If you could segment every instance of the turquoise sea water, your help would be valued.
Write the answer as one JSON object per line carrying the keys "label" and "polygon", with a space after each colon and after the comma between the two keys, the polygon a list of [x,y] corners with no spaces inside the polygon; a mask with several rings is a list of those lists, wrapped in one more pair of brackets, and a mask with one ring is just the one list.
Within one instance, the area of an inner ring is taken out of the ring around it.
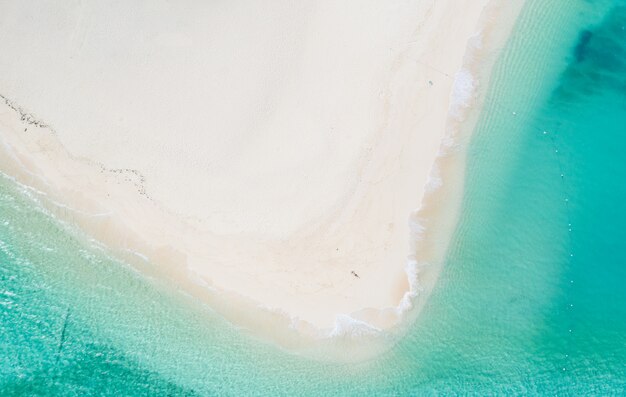
{"label": "turquoise sea water", "polygon": [[359,364],[326,363],[295,356],[237,330],[206,308],[139,275],[86,242],[79,233],[48,216],[28,198],[25,191],[6,178],[0,178],[0,395],[120,395],[470,395],[626,395],[626,1],[609,0],[529,0],[506,47],[500,52],[479,124],[468,149],[467,178],[462,214],[439,281],[422,314],[407,335],[387,353]]}

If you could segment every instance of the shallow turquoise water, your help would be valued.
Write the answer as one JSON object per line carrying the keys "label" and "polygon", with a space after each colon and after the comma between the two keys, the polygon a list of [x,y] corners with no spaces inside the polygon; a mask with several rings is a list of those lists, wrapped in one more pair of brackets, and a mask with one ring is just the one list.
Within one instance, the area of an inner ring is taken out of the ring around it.
{"label": "shallow turquoise water", "polygon": [[84,241],[83,236],[46,215],[11,181],[0,178],[0,395],[428,395],[437,394],[626,395],[626,93],[626,1],[530,0],[497,64],[478,127],[468,149],[467,180],[462,215],[438,283],[423,312],[406,337],[386,354],[360,364],[328,364],[294,356],[235,329],[214,313],[183,296],[144,279]]}

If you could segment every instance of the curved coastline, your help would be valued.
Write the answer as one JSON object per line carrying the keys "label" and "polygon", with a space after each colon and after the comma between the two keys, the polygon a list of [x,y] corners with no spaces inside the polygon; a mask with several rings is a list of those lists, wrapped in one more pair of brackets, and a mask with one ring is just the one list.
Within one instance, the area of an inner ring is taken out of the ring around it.
{"label": "curved coastline", "polygon": [[[422,204],[411,216],[411,251],[416,254],[410,257],[406,267],[408,289],[404,291],[398,306],[380,310],[365,309],[338,316],[332,328],[319,329],[278,309],[267,308],[259,311],[259,304],[236,293],[228,293],[212,287],[209,281],[180,267],[186,254],[175,249],[153,252],[123,219],[114,219],[105,204],[82,197],[74,198],[72,206],[63,198],[63,192],[68,186],[49,186],[40,169],[28,157],[29,150],[41,148],[59,153],[74,160],[74,164],[63,164],[56,172],[74,172],[76,163],[92,168],[92,161],[72,157],[52,134],[43,134],[34,142],[21,142],[18,132],[25,128],[41,131],[49,128],[5,98],[6,105],[12,109],[1,116],[0,126],[5,131],[16,131],[9,143],[6,134],[1,134],[3,155],[0,161],[0,168],[19,183],[33,188],[34,196],[58,218],[78,225],[83,230],[112,249],[113,253],[136,267],[141,273],[174,283],[174,288],[179,288],[204,302],[234,323],[290,349],[316,354],[320,343],[329,347],[323,354],[327,358],[328,351],[340,348],[355,351],[362,347],[363,338],[372,341],[372,348],[359,357],[365,357],[382,350],[416,318],[434,285],[444,257],[448,240],[456,221],[463,189],[464,141],[468,140],[480,109],[481,93],[488,80],[488,72],[495,59],[490,56],[506,39],[514,21],[522,6],[515,10],[507,10],[506,16],[496,23],[495,18],[505,15],[497,2],[492,2],[482,16],[478,35],[467,46],[463,69],[456,75],[444,138],[431,172]],[[127,193],[134,190],[142,192],[141,175],[131,170],[118,172],[112,177],[104,165],[99,165],[101,180],[116,178],[131,182],[120,184],[119,189]],[[184,233],[188,232],[187,226],[172,213],[165,215],[174,227]],[[157,256],[162,259],[161,266],[152,266],[146,259]],[[154,210],[161,210],[154,203]],[[97,189],[97,178],[93,186]]]}

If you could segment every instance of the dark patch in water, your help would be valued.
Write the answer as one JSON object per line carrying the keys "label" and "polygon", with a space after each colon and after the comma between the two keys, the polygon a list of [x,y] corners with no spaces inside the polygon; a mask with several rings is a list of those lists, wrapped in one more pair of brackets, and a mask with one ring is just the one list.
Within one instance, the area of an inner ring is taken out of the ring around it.
{"label": "dark patch in water", "polygon": [[593,35],[593,33],[589,30],[585,30],[581,32],[581,33],[577,44],[574,51],[576,60],[579,62],[583,61],[585,59],[586,51],[587,46],[589,42]]}
{"label": "dark patch in water", "polygon": [[590,29],[586,29],[580,32],[579,37],[572,51],[573,60],[562,76],[560,85],[555,92],[554,100],[561,102],[565,105],[580,95],[589,95],[607,90],[616,91],[621,94],[626,94],[626,6],[621,5],[614,8],[600,24]]}

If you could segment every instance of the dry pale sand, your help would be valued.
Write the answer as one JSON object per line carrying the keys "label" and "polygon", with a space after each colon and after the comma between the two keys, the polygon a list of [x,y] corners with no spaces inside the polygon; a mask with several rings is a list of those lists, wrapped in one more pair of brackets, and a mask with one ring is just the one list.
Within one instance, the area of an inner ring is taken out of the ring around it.
{"label": "dry pale sand", "polygon": [[[10,1],[0,4],[0,93],[8,103],[0,107],[1,168],[4,172],[39,190],[59,215],[74,221],[118,252],[133,252],[152,263],[144,268],[177,279],[189,277],[214,293],[229,293],[255,305],[287,314],[296,328],[316,327],[333,333],[355,317],[378,329],[393,325],[415,291],[415,280],[407,277],[406,265],[415,265],[414,241],[421,231],[416,223],[411,233],[411,214],[419,208],[449,120],[455,74],[461,69],[469,39],[480,30],[479,21],[488,0],[356,1],[194,1],[66,2]],[[473,82],[462,72],[457,86],[456,101],[468,101]]]}

